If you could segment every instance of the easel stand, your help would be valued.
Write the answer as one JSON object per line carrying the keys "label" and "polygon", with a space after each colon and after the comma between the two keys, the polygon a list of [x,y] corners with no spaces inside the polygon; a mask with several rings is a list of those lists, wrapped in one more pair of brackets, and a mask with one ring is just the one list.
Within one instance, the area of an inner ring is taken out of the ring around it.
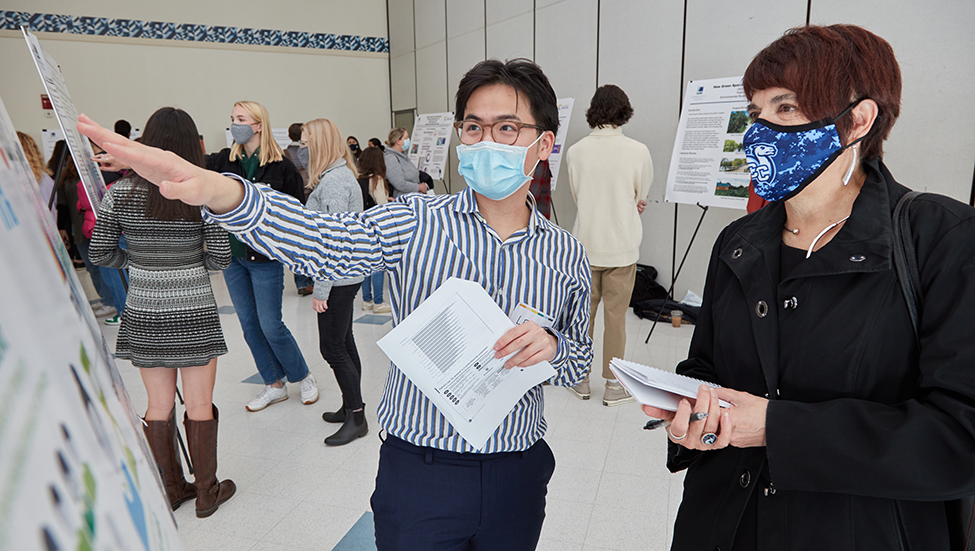
{"label": "easel stand", "polygon": [[[186,463],[189,474],[194,474],[194,469],[189,456],[188,455],[184,442],[182,434],[179,429],[178,419],[175,427],[174,427],[179,445],[181,451]],[[185,402],[177,385],[176,394],[179,403],[185,407]]]}
{"label": "easel stand", "polygon": [[[679,266],[675,272],[670,287],[667,292],[667,296],[673,300],[673,290],[677,279],[683,267],[692,245],[697,235],[704,218],[709,208],[708,206],[703,206],[697,203],[697,206],[702,209],[701,215],[683,256]],[[660,317],[666,306],[666,299],[656,315],[650,330],[645,340],[645,344],[649,342],[650,337],[652,334]],[[676,204],[675,206],[674,243],[674,251],[676,254],[677,225]]]}

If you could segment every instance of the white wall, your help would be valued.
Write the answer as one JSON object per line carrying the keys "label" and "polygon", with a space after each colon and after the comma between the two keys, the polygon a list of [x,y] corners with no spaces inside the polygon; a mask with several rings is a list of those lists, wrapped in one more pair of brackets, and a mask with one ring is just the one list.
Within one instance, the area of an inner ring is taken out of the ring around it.
{"label": "white wall", "polygon": [[[345,134],[356,135],[362,142],[372,136],[385,137],[390,125],[390,86],[388,55],[352,52],[331,52],[306,49],[218,45],[162,40],[149,40],[36,33],[42,45],[60,65],[76,107],[107,126],[122,117],[139,128],[157,107],[175,106],[186,110],[194,119],[210,152],[225,147],[225,133],[233,103],[243,99],[259,101],[268,108],[272,127],[285,128],[291,123],[322,117],[333,119]],[[387,37],[386,0],[296,0],[277,6],[246,0],[227,1],[169,0],[165,2],[131,2],[124,0],[89,0],[81,4],[70,1],[4,0],[3,10],[133,19],[380,37]],[[16,127],[39,140],[41,128],[57,127],[56,119],[44,117],[39,97],[44,91],[24,41],[18,32],[4,31],[0,33],[1,96]]]}
{"label": "white wall", "polygon": [[[394,83],[391,97],[398,110],[416,107],[420,113],[453,110],[453,98],[461,73],[485,56],[501,58],[527,57],[541,64],[560,97],[576,97],[567,142],[571,144],[589,133],[584,114],[596,86],[613,83],[627,91],[636,112],[624,129],[626,134],[647,144],[654,158],[655,178],[650,205],[643,216],[644,236],[640,261],[657,267],[662,284],[669,285],[675,241],[678,264],[701,214],[699,207],[662,202],[685,83],[689,80],[742,75],[751,57],[789,28],[807,23],[826,24],[845,22],[864,26],[889,40],[900,60],[904,81],[902,115],[887,143],[885,159],[896,177],[907,186],[943,193],[967,203],[971,194],[975,157],[975,110],[968,109],[970,90],[975,89],[975,1],[933,0],[922,4],[907,0],[752,0],[748,2],[612,0],[389,0],[393,75],[409,72],[410,52],[416,51],[416,97]],[[680,298],[688,288],[701,294],[710,248],[721,229],[744,212],[713,208],[708,211],[674,292]],[[553,201],[560,225],[571,229],[576,212],[563,167]],[[465,186],[453,167],[448,172],[452,191]],[[394,16],[393,12],[415,14],[414,18]],[[675,208],[679,219],[674,236]]]}

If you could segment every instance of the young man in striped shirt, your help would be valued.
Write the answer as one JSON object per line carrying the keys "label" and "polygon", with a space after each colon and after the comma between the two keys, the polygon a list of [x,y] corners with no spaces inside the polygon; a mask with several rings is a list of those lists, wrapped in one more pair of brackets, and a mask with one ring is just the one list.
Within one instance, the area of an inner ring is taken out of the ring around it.
{"label": "young man in striped shirt", "polygon": [[[550,155],[558,125],[556,95],[540,68],[528,60],[488,61],[477,64],[460,82],[456,100],[459,170],[470,187],[453,195],[428,196],[415,193],[367,212],[328,216],[304,210],[298,202],[265,188],[182,164],[171,156],[110,137],[82,116],[79,128],[150,180],[161,184],[162,195],[205,206],[205,218],[219,223],[254,248],[291,266],[293,270],[320,278],[348,278],[385,269],[390,273],[393,324],[402,320],[450,276],[478,282],[508,314],[521,302],[556,319],[551,329],[528,322],[509,330],[495,345],[498,358],[520,350],[505,365],[510,368],[549,360],[558,373],[549,382],[561,386],[574,386],[587,375],[593,357],[588,330],[590,311],[590,268],[582,244],[539,214],[527,189],[534,166]],[[480,450],[473,449],[396,366],[392,364],[378,409],[379,423],[386,432],[372,501],[378,550],[460,550],[477,549],[532,550],[536,546],[544,517],[545,493],[556,462],[544,439],[543,392],[541,385],[529,390]]]}

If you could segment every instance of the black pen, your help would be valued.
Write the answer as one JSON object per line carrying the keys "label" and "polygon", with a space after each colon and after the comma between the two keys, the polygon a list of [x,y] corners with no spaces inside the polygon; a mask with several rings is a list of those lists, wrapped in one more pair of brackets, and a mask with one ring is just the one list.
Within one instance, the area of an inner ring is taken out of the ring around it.
{"label": "black pen", "polygon": [[[643,426],[644,430],[653,430],[661,427],[662,426],[669,426],[670,422],[660,419],[651,419]],[[708,412],[697,412],[692,414],[688,417],[690,422],[700,421],[708,417]]]}

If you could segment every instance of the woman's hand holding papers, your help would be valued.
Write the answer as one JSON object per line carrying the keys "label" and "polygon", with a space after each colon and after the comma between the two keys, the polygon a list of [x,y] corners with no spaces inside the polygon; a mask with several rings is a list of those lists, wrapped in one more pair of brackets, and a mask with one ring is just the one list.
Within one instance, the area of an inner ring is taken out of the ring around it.
{"label": "woman's hand holding papers", "polygon": [[[676,412],[644,405],[643,410],[649,416],[670,422],[668,433],[670,440],[687,448],[705,451],[719,449],[730,446],[741,448],[766,446],[765,419],[768,400],[754,395],[725,388],[713,388],[706,385],[700,385],[696,401],[692,401],[685,398],[680,401]],[[703,422],[691,422],[691,413],[707,414]],[[721,399],[729,403],[732,407],[722,409],[719,404]]]}
{"label": "woman's hand holding papers", "polygon": [[496,358],[500,358],[521,350],[505,363],[505,368],[510,369],[516,367],[525,367],[554,359],[557,351],[558,343],[556,338],[534,322],[526,321],[507,331],[497,342],[494,347]]}

